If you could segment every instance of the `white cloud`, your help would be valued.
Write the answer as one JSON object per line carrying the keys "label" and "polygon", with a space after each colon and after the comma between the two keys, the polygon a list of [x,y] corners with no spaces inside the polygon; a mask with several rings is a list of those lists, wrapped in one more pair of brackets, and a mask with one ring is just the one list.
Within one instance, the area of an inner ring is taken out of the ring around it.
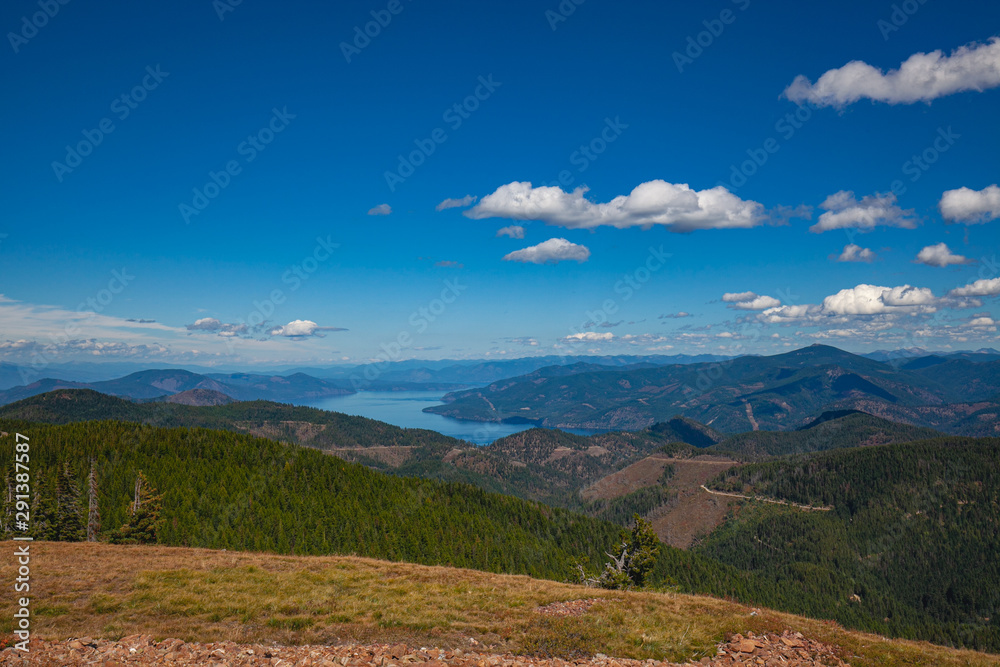
{"label": "white cloud", "polygon": [[392,210],[390,205],[384,203],[374,207],[369,210],[367,214],[374,216],[386,216],[391,214]]}
{"label": "white cloud", "polygon": [[973,43],[960,47],[946,57],[940,49],[929,53],[916,53],[903,62],[898,69],[886,73],[862,61],[852,61],[840,68],[827,71],[814,83],[800,74],[784,91],[784,95],[792,101],[801,104],[807,102],[822,106],[843,107],[864,98],[891,104],[925,102],[962,91],[974,90],[979,91],[1000,86],[1000,37],[993,37],[987,44]]}
{"label": "white cloud", "polygon": [[973,317],[967,324],[967,326],[972,327],[995,327],[997,323],[991,317],[987,316]]}
{"label": "white cloud", "polygon": [[959,265],[972,263],[972,261],[965,257],[960,255],[953,254],[946,244],[943,242],[935,245],[924,247],[917,255],[915,262],[937,267],[946,267],[952,265]]}
{"label": "white cloud", "polygon": [[722,298],[724,302],[728,303],[730,308],[742,310],[750,310],[761,311],[778,307],[782,304],[779,300],[769,296],[758,295],[753,292],[744,292],[742,293],[725,293]]}
{"label": "white cloud", "polygon": [[680,311],[676,313],[662,314],[658,316],[658,319],[680,319],[690,317],[692,317],[691,313],[684,311]]}
{"label": "white cloud", "polygon": [[938,300],[928,288],[919,288],[908,285],[893,288],[863,284],[849,289],[845,289],[824,299],[821,310],[825,313],[839,315],[869,315],[886,313],[891,311],[918,312],[933,312],[937,310]]}
{"label": "white cloud", "polygon": [[466,207],[474,203],[477,199],[477,197],[472,195],[467,195],[464,197],[459,199],[453,198],[448,198],[439,203],[436,207],[436,211],[441,211],[446,209]]}
{"label": "white cloud", "polygon": [[820,206],[827,211],[819,217],[817,223],[810,227],[810,232],[819,233],[835,229],[852,228],[866,230],[870,230],[878,226],[912,228],[916,227],[916,220],[912,218],[914,210],[904,210],[896,205],[896,197],[894,193],[877,193],[857,200],[853,191],[842,191],[829,195]]}
{"label": "white cloud", "polygon": [[995,278],[991,279],[981,279],[967,285],[952,290],[947,294],[952,297],[971,297],[994,296],[1000,295],[1000,278]]}
{"label": "white cloud", "polygon": [[272,336],[289,337],[307,337],[311,336],[322,337],[320,332],[329,331],[346,331],[346,329],[335,327],[321,327],[315,322],[308,320],[295,320],[283,326],[275,327],[269,331]]}
{"label": "white cloud", "polygon": [[313,336],[319,328],[318,324],[312,321],[306,320],[295,320],[286,325],[277,327],[271,330],[271,334],[277,336],[293,337],[302,336]]}
{"label": "white cloud", "polygon": [[964,187],[944,192],[939,203],[939,208],[943,218],[955,222],[961,222],[967,224],[979,224],[1000,218],[1000,187],[994,183],[979,191]]}
{"label": "white cloud", "polygon": [[510,225],[502,228],[498,230],[496,236],[499,237],[506,236],[515,239],[524,239],[525,231],[524,227],[516,225]]}
{"label": "white cloud", "polygon": [[538,264],[553,263],[570,260],[584,263],[590,257],[590,251],[585,246],[572,243],[562,238],[552,238],[540,244],[509,253],[502,258],[506,261],[513,261]]}
{"label": "white cloud", "polygon": [[847,244],[838,258],[837,262],[864,262],[869,263],[878,258],[873,251],[867,248],[863,248],[856,244]]}
{"label": "white cloud", "polygon": [[741,199],[721,186],[699,191],[692,190],[687,184],[671,184],[659,179],[638,185],[629,195],[621,195],[606,203],[594,203],[585,198],[587,187],[580,187],[570,193],[553,186],[534,187],[528,182],[515,182],[502,186],[464,214],[470,218],[481,219],[496,217],[518,220],[539,220],[562,227],[587,229],[602,226],[621,228],[662,225],[675,232],[688,232],[698,229],[721,228],[751,228],[768,222],[762,204]]}
{"label": "white cloud", "polygon": [[572,342],[582,341],[585,342],[608,342],[614,339],[614,334],[610,333],[584,332],[580,332],[564,337],[563,341]]}
{"label": "white cloud", "polygon": [[818,314],[819,307],[812,305],[787,305],[765,310],[760,316],[764,321],[776,324],[804,319],[813,314]]}

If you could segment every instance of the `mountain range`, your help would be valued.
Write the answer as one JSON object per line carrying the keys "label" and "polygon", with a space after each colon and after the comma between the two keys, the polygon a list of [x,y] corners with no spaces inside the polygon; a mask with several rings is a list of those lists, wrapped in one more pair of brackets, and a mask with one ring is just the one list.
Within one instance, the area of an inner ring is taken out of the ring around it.
{"label": "mountain range", "polygon": [[526,375],[447,394],[444,405],[425,408],[427,412],[468,420],[529,423],[558,428],[639,429],[681,415],[727,433],[757,430],[786,430],[800,428],[827,410],[855,409],[896,421],[962,435],[986,436],[1000,434],[1000,361],[991,355],[914,357],[899,365],[875,360],[827,346],[815,345],[779,355],[764,357],[741,357],[715,362],[645,368],[593,369],[567,376],[550,374],[545,368]]}

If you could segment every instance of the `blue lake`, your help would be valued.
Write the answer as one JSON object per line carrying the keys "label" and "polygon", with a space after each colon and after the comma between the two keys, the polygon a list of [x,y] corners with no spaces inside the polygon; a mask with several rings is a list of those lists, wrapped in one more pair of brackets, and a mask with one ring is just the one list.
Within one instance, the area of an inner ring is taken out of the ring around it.
{"label": "blue lake", "polygon": [[[300,404],[312,407],[375,419],[402,427],[428,429],[456,438],[483,445],[505,436],[531,428],[531,424],[505,424],[459,420],[434,414],[422,412],[423,408],[441,404],[444,392],[428,391],[401,391],[397,392],[361,392],[351,395],[326,398]],[[566,429],[570,432],[585,435],[597,432],[577,429]]]}

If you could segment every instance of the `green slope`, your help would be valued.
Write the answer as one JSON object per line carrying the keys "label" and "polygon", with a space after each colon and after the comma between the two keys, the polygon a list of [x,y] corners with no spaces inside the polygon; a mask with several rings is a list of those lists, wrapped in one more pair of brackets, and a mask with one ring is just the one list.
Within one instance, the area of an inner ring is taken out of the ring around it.
{"label": "green slope", "polygon": [[814,512],[757,503],[744,507],[697,548],[698,552],[769,579],[785,589],[798,592],[798,611],[877,632],[1000,651],[1000,490],[1000,439],[941,438],[913,443],[849,449],[759,463],[732,469],[708,485],[718,490],[769,497],[809,505],[833,505],[832,512]]}

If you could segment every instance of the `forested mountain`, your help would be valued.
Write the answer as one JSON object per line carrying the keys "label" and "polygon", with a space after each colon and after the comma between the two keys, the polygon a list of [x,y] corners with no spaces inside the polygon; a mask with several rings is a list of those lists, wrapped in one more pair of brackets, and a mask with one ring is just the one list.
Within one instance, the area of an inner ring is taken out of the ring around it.
{"label": "forested mountain", "polygon": [[[240,434],[196,428],[163,428],[112,421],[49,425],[0,419],[0,432],[20,432],[30,438],[33,485],[32,521],[42,525],[68,513],[83,514],[87,477],[93,465],[98,493],[102,534],[125,523],[135,481],[141,471],[163,499],[159,540],[163,544],[301,554],[352,554],[429,564],[440,564],[557,579],[570,579],[577,559],[599,568],[620,537],[622,527],[563,510],[485,491],[468,485],[390,476],[306,448]],[[682,589],[750,599],[780,600],[780,592],[735,569],[692,554],[664,547],[655,564],[653,583],[681,585]],[[61,476],[66,469],[76,486],[75,500],[65,504]],[[14,446],[0,447],[0,467],[12,471]],[[0,513],[9,532],[7,504]]]}
{"label": "forested mountain", "polygon": [[800,611],[876,631],[1000,651],[1000,491],[1000,439],[940,438],[912,443],[850,449],[787,458],[730,469],[708,485],[722,491],[764,496],[814,506],[833,506],[830,512],[812,512],[772,505],[756,504],[743,507],[699,546],[697,552],[771,579],[780,586],[799,591]]}
{"label": "forested mountain", "polygon": [[633,369],[597,370],[566,376],[548,376],[543,370],[529,376],[500,381],[483,388],[454,392],[445,396],[446,405],[430,407],[426,411],[462,419],[489,421],[529,421],[544,426],[570,428],[638,429],[682,415],[727,433],[755,430],[791,430],[801,427],[826,410],[855,409],[922,426],[977,435],[992,435],[996,424],[983,414],[976,423],[965,419],[977,401],[980,409],[996,409],[995,399],[1000,388],[1000,362],[975,363],[959,358],[923,369],[907,370],[827,346],[815,345],[788,353],[769,357],[742,357],[715,363]]}
{"label": "forested mountain", "polygon": [[945,434],[931,429],[901,424],[853,410],[823,413],[814,423],[794,431],[752,431],[732,436],[715,445],[711,449],[725,452],[741,460],[750,461],[771,457],[820,451],[839,448],[907,442],[939,437]]}

